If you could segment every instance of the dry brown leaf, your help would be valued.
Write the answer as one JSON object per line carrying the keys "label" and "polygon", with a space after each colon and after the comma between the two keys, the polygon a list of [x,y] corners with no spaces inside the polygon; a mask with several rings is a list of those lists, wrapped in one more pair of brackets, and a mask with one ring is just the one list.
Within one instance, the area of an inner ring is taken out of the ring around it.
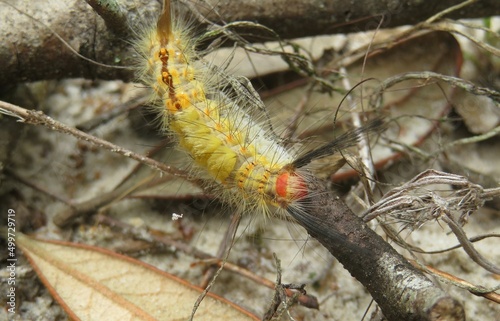
{"label": "dry brown leaf", "polygon": [[[104,249],[79,244],[38,240],[22,235],[18,235],[18,244],[30,261],[42,281],[56,299],[71,317],[76,320],[122,321],[157,320],[189,320],[192,309],[202,290],[178,278],[139,261],[115,253]],[[237,320],[246,321],[259,319],[236,305],[210,293],[201,303],[194,320]]]}

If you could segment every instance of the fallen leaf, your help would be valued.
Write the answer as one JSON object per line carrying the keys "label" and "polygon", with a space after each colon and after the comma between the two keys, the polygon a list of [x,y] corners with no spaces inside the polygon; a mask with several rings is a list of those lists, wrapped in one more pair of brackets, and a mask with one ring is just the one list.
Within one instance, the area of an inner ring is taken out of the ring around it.
{"label": "fallen leaf", "polygon": [[[125,321],[160,320],[171,321],[189,319],[192,309],[202,290],[174,276],[141,262],[105,249],[78,244],[54,241],[40,241],[21,234],[18,237],[18,244],[47,288],[73,320]],[[257,317],[228,301],[210,293],[202,301],[193,320],[259,320]]]}

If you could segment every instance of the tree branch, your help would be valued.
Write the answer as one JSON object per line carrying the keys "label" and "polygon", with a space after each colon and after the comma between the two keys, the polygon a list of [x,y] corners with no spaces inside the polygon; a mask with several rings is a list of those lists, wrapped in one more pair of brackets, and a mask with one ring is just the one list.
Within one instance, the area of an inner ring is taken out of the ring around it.
{"label": "tree branch", "polygon": [[445,320],[452,321],[465,320],[465,313],[460,303],[445,293],[405,259],[349,209],[344,202],[325,189],[325,184],[318,180],[312,180],[308,184],[310,196],[304,200],[304,210],[289,209],[289,213],[316,239],[332,253],[355,278],[363,284],[380,307],[385,317],[389,320]]}
{"label": "tree branch", "polygon": [[[115,13],[96,13],[88,3],[79,0],[46,2],[23,0],[0,2],[0,32],[3,36],[0,52],[0,59],[3,63],[0,69],[0,87],[11,85],[21,82],[73,77],[83,77],[91,79],[118,79],[129,81],[134,79],[133,67],[136,55],[131,48],[130,42],[145,23],[155,17],[160,7],[156,1],[138,0],[120,0],[121,10]],[[422,21],[446,8],[461,2],[457,0],[435,1],[423,1],[387,2],[368,0],[346,2],[341,0],[322,1],[284,0],[276,0],[271,2],[235,0],[186,1],[190,8],[197,10],[200,16],[219,24],[241,20],[255,21],[273,29],[283,38],[292,38],[322,34],[364,31],[376,28],[383,17],[382,27],[390,27]],[[465,18],[489,16],[500,14],[500,6],[497,0],[483,0],[450,14],[449,18]],[[128,25],[130,30],[118,32],[119,37],[111,30],[118,30],[108,26]],[[114,21],[104,22],[103,17],[112,16]],[[115,20],[121,17],[127,20],[121,24]]]}

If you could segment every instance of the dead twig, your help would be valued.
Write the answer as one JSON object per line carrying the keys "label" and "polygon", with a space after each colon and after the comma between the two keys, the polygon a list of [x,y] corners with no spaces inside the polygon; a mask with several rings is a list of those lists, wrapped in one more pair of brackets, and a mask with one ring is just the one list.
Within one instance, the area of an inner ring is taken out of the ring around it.
{"label": "dead twig", "polygon": [[188,176],[185,172],[145,156],[126,149],[102,139],[91,135],[74,128],[66,125],[46,115],[41,111],[28,110],[23,108],[6,102],[0,101],[0,113],[10,116],[18,118],[18,121],[32,125],[41,125],[55,131],[70,135],[79,139],[90,143],[96,146],[135,160],[147,165],[156,170],[173,175],[186,178]]}
{"label": "dead twig", "polygon": [[[270,308],[267,311],[262,319],[264,321],[268,321],[272,320],[275,315],[278,311],[280,305],[282,305],[282,310],[277,317],[279,320],[281,316],[285,311],[286,312],[290,320],[295,321],[295,319],[290,315],[289,308],[295,304],[300,296],[306,296],[305,284],[282,284],[282,278],[281,261],[277,257],[275,253],[272,254],[275,260],[277,269],[277,275],[276,279],[274,296],[273,297]],[[291,299],[287,300],[288,293],[292,293]]]}
{"label": "dead twig", "polygon": [[[167,165],[145,156],[126,149],[102,139],[91,135],[57,121],[40,111],[28,110],[15,105],[0,101],[0,113],[17,118],[21,122],[33,125],[42,125],[52,130],[76,137],[76,138],[90,143],[96,146],[135,160],[154,169],[174,176],[178,176],[191,181],[199,185],[203,185],[200,181],[189,177],[186,172]],[[56,224],[63,226],[69,224],[78,216],[93,210],[109,201],[111,199],[118,198],[124,195],[131,190],[131,187],[126,186],[118,189],[103,197],[79,204],[76,207],[68,201],[70,206],[68,210],[57,217]]]}

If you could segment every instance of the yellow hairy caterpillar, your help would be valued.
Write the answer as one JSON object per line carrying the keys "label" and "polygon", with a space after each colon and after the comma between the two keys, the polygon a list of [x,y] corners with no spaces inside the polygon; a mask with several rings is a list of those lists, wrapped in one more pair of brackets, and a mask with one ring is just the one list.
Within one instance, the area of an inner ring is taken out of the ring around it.
{"label": "yellow hairy caterpillar", "polygon": [[236,192],[248,204],[265,209],[265,204],[284,208],[305,195],[306,189],[303,178],[290,166],[297,156],[277,143],[271,134],[246,114],[240,105],[246,103],[215,92],[213,81],[208,79],[207,68],[196,60],[191,38],[186,33],[187,28],[183,27],[180,23],[172,24],[170,5],[167,0],[156,29],[145,35],[141,48],[149,48],[143,54],[149,57],[143,70],[142,80],[151,86],[161,100],[159,108],[164,120],[168,120],[168,128],[176,134],[180,145],[192,158],[197,167],[226,191],[222,197],[229,201]]}
{"label": "yellow hairy caterpillar", "polygon": [[353,144],[361,133],[381,125],[378,121],[358,130],[342,136],[325,146],[299,158],[294,149],[283,147],[271,131],[251,118],[246,112],[244,99],[221,93],[217,81],[217,77],[200,59],[194,50],[196,40],[189,35],[189,28],[180,21],[173,21],[170,1],[164,1],[164,6],[156,27],[145,33],[139,43],[138,49],[144,57],[140,78],[153,89],[158,99],[157,108],[164,127],[175,134],[182,149],[190,155],[196,167],[220,189],[220,197],[227,202],[237,199],[239,205],[243,204],[246,210],[259,209],[268,216],[271,212],[270,207],[276,208],[281,212],[291,206],[300,206],[298,201],[305,198],[307,194],[307,172],[299,169],[309,163],[312,158],[318,158]]}

